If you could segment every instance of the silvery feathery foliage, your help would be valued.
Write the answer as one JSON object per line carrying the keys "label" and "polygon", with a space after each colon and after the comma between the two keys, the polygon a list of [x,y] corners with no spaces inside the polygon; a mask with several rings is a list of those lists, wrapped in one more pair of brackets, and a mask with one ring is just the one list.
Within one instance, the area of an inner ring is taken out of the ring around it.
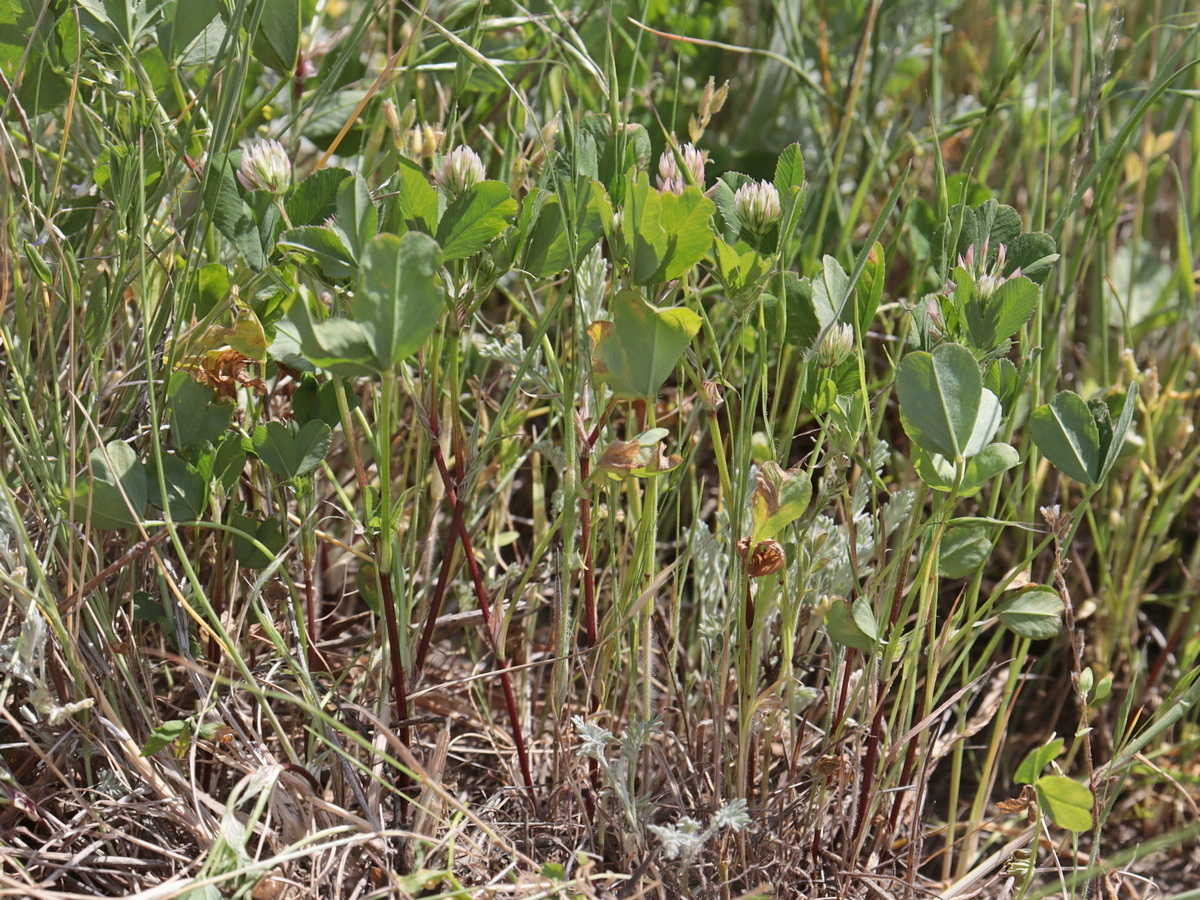
{"label": "silvery feathery foliage", "polygon": [[[870,561],[880,543],[906,520],[914,504],[914,494],[909,488],[893,494],[882,505],[878,517],[868,508],[870,480],[863,478],[856,483],[849,510],[854,526],[858,564],[857,576],[860,580],[871,573]],[[850,529],[827,516],[817,516],[809,529],[807,542],[814,559],[813,574],[807,585],[818,593],[845,596],[850,592],[855,574],[850,563]],[[879,441],[874,445],[871,460],[872,469],[877,473],[882,469],[889,453],[887,443]]]}
{"label": "silvery feathery foliage", "polygon": [[607,760],[606,751],[608,743],[615,740],[615,735],[603,727],[584,720],[582,716],[577,715],[572,717],[572,722],[576,729],[580,740],[580,746],[576,754],[582,758],[591,758],[603,763]]}
{"label": "silvery feathery foliage", "polygon": [[501,362],[516,372],[520,371],[532,351],[532,356],[522,375],[520,387],[527,394],[538,397],[558,397],[560,393],[551,382],[549,372],[543,362],[542,349],[537,347],[530,351],[525,348],[522,337],[515,323],[509,323],[486,338],[475,336],[476,347],[482,357]]}
{"label": "silvery feathery foliage", "polygon": [[[701,616],[699,629],[701,637],[710,642],[723,638],[725,625],[723,612],[727,597],[727,575],[730,564],[728,543],[717,539],[703,521],[696,520],[688,530],[686,540],[692,568],[692,584],[697,594],[698,606]],[[719,513],[718,526],[727,525],[727,517],[723,512]]]}
{"label": "silvery feathery foliage", "polygon": [[607,282],[610,265],[603,255],[602,245],[596,244],[580,264],[577,275],[578,296],[585,322],[589,324],[601,317],[603,303],[607,290]]}
{"label": "silvery feathery foliage", "polygon": [[683,816],[673,825],[662,826],[650,825],[649,830],[661,841],[665,859],[681,858],[686,862],[694,857],[712,835],[725,827],[738,832],[751,824],[745,799],[730,800],[713,814],[707,827],[703,827],[699,821],[690,816]]}
{"label": "silvery feathery foliage", "polygon": [[[648,741],[658,728],[658,720],[645,720],[632,722],[620,739],[606,729],[589,722],[577,715],[572,717],[572,722],[578,733],[581,741],[577,754],[580,758],[589,758],[596,761],[604,775],[611,795],[616,797],[631,828],[636,832],[640,832],[642,824],[641,808],[645,801],[635,794],[632,773],[636,771],[637,758]],[[609,759],[607,753],[608,745],[616,740],[620,745],[620,751],[616,759]]]}

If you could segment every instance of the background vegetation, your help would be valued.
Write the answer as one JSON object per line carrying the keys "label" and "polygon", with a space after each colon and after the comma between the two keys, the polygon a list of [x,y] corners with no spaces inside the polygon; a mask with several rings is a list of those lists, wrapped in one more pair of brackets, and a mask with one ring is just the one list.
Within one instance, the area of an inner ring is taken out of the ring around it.
{"label": "background vegetation", "polygon": [[1200,19],[1190,3],[863,2],[802,4],[348,4],[340,0],[0,0],[0,223],[0,582],[4,598],[0,660],[0,882],[10,896],[277,897],[490,896],[1199,897],[1200,503],[1196,226],[1200,224]]}

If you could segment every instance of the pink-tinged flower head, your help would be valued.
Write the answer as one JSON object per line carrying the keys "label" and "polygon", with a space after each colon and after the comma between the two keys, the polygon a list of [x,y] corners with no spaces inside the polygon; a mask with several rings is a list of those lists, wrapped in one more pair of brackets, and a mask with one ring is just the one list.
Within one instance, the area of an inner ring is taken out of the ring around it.
{"label": "pink-tinged flower head", "polygon": [[[679,169],[675,155],[669,147],[659,157],[657,185],[660,191],[673,193],[677,195],[682,194],[689,183]],[[680,147],[680,154],[686,167],[690,172],[696,184],[703,190],[705,180],[705,168],[707,160],[707,153],[699,150],[690,142]]]}
{"label": "pink-tinged flower head", "polygon": [[291,185],[292,167],[285,148],[276,140],[262,140],[243,151],[238,177],[244,187],[249,191],[264,190],[276,194],[284,193]]}
{"label": "pink-tinged flower head", "polygon": [[481,159],[473,149],[460,145],[444,157],[441,166],[434,171],[434,176],[439,186],[452,195],[461,194],[486,178],[486,173]]}

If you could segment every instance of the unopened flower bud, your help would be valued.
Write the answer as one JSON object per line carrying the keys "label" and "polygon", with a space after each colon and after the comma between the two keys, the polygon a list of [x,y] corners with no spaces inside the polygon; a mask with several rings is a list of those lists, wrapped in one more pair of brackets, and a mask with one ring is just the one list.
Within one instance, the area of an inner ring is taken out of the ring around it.
{"label": "unopened flower bud", "polygon": [[277,140],[262,140],[243,151],[240,169],[238,175],[243,187],[250,191],[263,190],[280,195],[290,187],[292,171],[292,166],[285,149]]}
{"label": "unopened flower bud", "polygon": [[715,114],[721,111],[728,95],[730,84],[728,79],[722,86],[714,92],[710,106],[710,114]]}
{"label": "unopened flower bud", "polygon": [[394,103],[389,98],[382,103],[382,112],[385,123],[389,129],[394,133],[399,132],[400,128],[400,121],[398,112]]}
{"label": "unopened flower bud", "polygon": [[417,108],[415,100],[410,100],[399,120],[399,126],[402,130],[406,130],[412,126],[416,119]]}
{"label": "unopened flower bud", "polygon": [[439,186],[452,195],[456,196],[466,191],[486,178],[486,173],[482,161],[472,148],[461,146],[456,148],[444,157],[440,168],[435,169],[434,176]]}
{"label": "unopened flower bud", "polygon": [[846,323],[836,323],[826,330],[817,351],[817,357],[818,365],[824,368],[833,368],[841,364],[850,354],[854,347],[854,334],[853,327]]}
{"label": "unopened flower bud", "polygon": [[744,185],[737,190],[734,197],[734,208],[743,225],[750,231],[757,234],[762,234],[778,221],[781,215],[781,205],[777,189],[766,180],[755,183],[751,182]]}
{"label": "unopened flower bud", "polygon": [[709,117],[715,89],[715,81],[714,77],[710,76],[702,92],[701,99],[698,108],[701,117]]}

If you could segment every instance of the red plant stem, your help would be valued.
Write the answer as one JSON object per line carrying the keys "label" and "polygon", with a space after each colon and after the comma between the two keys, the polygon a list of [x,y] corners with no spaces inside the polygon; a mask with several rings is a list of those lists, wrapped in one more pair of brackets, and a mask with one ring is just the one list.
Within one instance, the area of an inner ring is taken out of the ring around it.
{"label": "red plant stem", "polygon": [[588,648],[596,645],[598,638],[598,630],[595,600],[594,556],[592,536],[592,504],[588,482],[590,475],[590,445],[585,445],[580,455],[580,480],[581,484],[580,513],[581,541],[583,545],[583,570],[582,575],[583,589],[585,634],[583,647]]}
{"label": "red plant stem", "polygon": [[[482,617],[486,640],[492,644],[511,725],[520,768],[527,788],[532,795],[533,782],[511,679],[507,670],[508,663],[496,647],[493,638],[491,607],[488,601],[481,574],[463,516],[459,514],[455,519],[458,534],[466,559]],[[444,485],[448,502],[456,509],[459,505],[457,487],[447,468],[440,446],[440,428],[435,413],[430,413],[428,427],[432,437],[433,455]]]}
{"label": "red plant stem", "polygon": [[610,401],[583,442],[580,452],[580,507],[581,541],[583,545],[584,563],[582,577],[584,601],[585,647],[594,647],[598,640],[598,621],[595,599],[594,549],[592,537],[592,502],[588,483],[591,474],[590,457],[598,440],[602,428],[615,405],[615,399]]}
{"label": "red plant stem", "polygon": [[[591,473],[590,457],[598,440],[602,428],[615,405],[615,397],[608,404],[590,432],[586,436],[580,449],[580,515],[581,541],[583,545],[583,562],[582,583],[584,600],[585,648],[595,647],[598,641],[598,620],[595,598],[594,544],[592,532],[592,504],[589,482]],[[589,780],[592,790],[585,795],[586,809],[589,820],[594,819],[594,798],[599,795],[600,787],[598,760],[589,759]],[[600,696],[593,691],[589,710],[593,715],[599,711]]]}
{"label": "red plant stem", "polygon": [[877,674],[879,679],[876,702],[876,709],[872,722],[868,738],[866,755],[863,764],[863,772],[857,812],[851,846],[857,848],[866,818],[867,808],[872,791],[880,744],[884,711],[885,682],[883,678]]}
{"label": "red plant stem", "polygon": [[[409,719],[409,711],[404,670],[399,652],[400,644],[398,624],[390,573],[379,572],[382,603],[389,647],[389,654],[392,677],[394,702],[399,723],[398,736],[404,747],[409,748],[411,739],[410,727],[407,723]],[[409,797],[404,792],[411,784],[411,780],[405,769],[400,769],[397,776],[396,785],[399,797],[399,817],[402,824],[407,822]]]}
{"label": "red plant stem", "polygon": [[303,561],[305,580],[305,610],[308,641],[307,659],[310,670],[316,668],[319,664],[319,659],[316,648],[319,637],[318,631],[317,612],[313,580],[314,576],[314,562],[311,552],[306,550]]}
{"label": "red plant stem", "polygon": [[390,573],[380,573],[381,603],[384,609],[385,624],[390,650],[389,656],[393,683],[394,701],[399,721],[399,737],[405,747],[410,746],[410,728],[407,722],[409,718],[405,674],[398,650],[400,646],[399,631]]}
{"label": "red plant stem", "polygon": [[457,526],[462,514],[462,505],[452,501],[452,520],[448,534],[448,544],[443,559],[438,581],[435,587],[426,621],[414,663],[414,675],[419,676],[423,673],[425,660],[432,641],[437,619],[440,614],[453,562],[453,543],[457,534]]}

